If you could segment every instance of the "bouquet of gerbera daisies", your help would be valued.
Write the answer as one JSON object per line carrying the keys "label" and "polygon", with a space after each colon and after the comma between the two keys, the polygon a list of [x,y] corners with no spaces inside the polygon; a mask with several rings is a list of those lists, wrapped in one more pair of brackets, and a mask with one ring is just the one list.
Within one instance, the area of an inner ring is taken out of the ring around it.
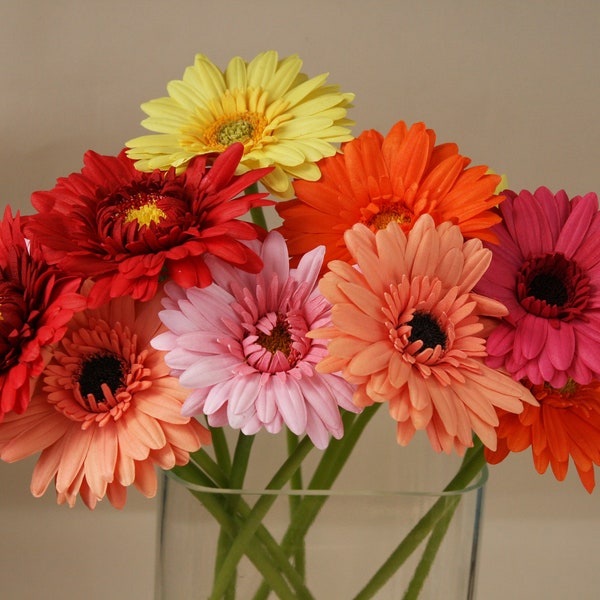
{"label": "bouquet of gerbera daisies", "polygon": [[[354,96],[326,83],[327,75],[307,78],[296,55],[281,60],[271,50],[248,62],[235,57],[222,72],[203,55],[168,87],[169,96],[142,104],[150,134],[128,141],[117,157],[86,152],[83,170],[58,180],[54,189],[32,194],[33,215],[19,216],[7,209],[0,225],[0,458],[10,463],[39,452],[30,491],[38,497],[53,483],[59,503],[75,504],[78,495],[91,510],[104,496],[121,509],[131,483],[149,498],[157,492],[156,467],[207,487],[242,488],[255,433],[287,431],[289,453],[267,487],[298,486],[304,459],[312,449],[338,448],[335,462],[321,455],[322,485],[331,486],[376,407],[386,404],[401,447],[422,429],[435,451],[466,456],[457,479],[464,487],[489,463],[531,446],[536,469],[542,474],[550,463],[556,478],[564,479],[571,458],[587,491],[594,488],[594,465],[600,463],[600,243],[597,195],[573,198],[541,188],[533,193],[502,191],[500,177],[462,156],[455,144],[436,144],[436,134],[423,124],[396,123],[385,137],[372,129],[353,139],[346,115]],[[233,598],[230,577],[243,553],[264,569],[263,551],[275,562],[285,553],[260,527],[270,503],[262,497],[255,508],[229,501],[228,534],[221,539],[213,597]],[[264,578],[280,597],[301,598],[297,577],[285,566],[282,583]],[[263,211],[275,206],[281,225],[268,231]],[[232,459],[226,430],[240,430]]]}

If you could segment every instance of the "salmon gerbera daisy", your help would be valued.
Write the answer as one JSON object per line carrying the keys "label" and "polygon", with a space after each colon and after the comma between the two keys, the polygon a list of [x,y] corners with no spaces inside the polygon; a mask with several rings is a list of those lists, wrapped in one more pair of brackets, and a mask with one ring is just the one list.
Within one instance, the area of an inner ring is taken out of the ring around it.
{"label": "salmon gerbera daisy", "polygon": [[330,339],[327,356],[316,368],[321,373],[340,371],[344,378],[357,386],[353,401],[360,407],[387,401],[390,414],[397,423],[397,441],[406,446],[417,430],[425,430],[434,449],[449,453],[454,449],[460,454],[473,444],[473,432],[490,448],[496,448],[496,406],[515,414],[523,411],[523,401],[535,402],[524,387],[507,376],[486,366],[484,360],[486,355],[483,317],[501,317],[507,311],[499,302],[472,293],[472,288],[487,268],[492,255],[477,238],[464,242],[459,227],[446,222],[436,227],[432,216],[422,215],[406,235],[396,221],[375,233],[361,223],[345,233],[345,242],[356,267],[344,261],[332,261],[320,284],[321,293],[332,303],[332,326],[308,333],[312,337]]}
{"label": "salmon gerbera daisy", "polygon": [[317,182],[299,181],[294,182],[296,198],[275,206],[284,223],[279,229],[287,240],[291,255],[297,257],[320,243],[326,246],[325,265],[330,259],[351,260],[344,242],[344,232],[358,222],[375,231],[385,228],[390,221],[397,222],[406,233],[422,214],[430,214],[436,223],[451,221],[459,226],[464,237],[496,240],[488,229],[501,219],[492,209],[503,199],[495,193],[502,177],[489,173],[487,166],[467,167],[471,161],[458,153],[457,145],[449,143],[436,145],[435,132],[421,123],[414,124],[409,128],[400,120],[385,137],[375,130],[364,131],[358,138],[342,145],[342,153],[318,162],[323,176]]}
{"label": "salmon gerbera daisy", "polygon": [[170,330],[152,341],[155,346],[168,351],[166,360],[183,385],[195,389],[184,404],[184,414],[206,414],[210,425],[217,427],[229,425],[250,436],[263,428],[272,433],[278,433],[284,424],[295,434],[307,434],[317,448],[328,446],[330,435],[339,439],[344,432],[339,407],[358,412],[351,400],[353,387],[337,374],[323,374],[315,372],[315,365],[326,355],[325,342],[308,338],[310,330],[330,323],[330,305],[318,291],[317,280],[323,255],[322,249],[316,249],[303,257],[297,269],[291,269],[284,239],[276,232],[270,232],[262,245],[252,241],[264,263],[264,269],[258,274],[245,273],[211,259],[215,282],[209,288],[184,290],[172,282],[166,284],[165,310],[159,316]]}
{"label": "salmon gerbera daisy", "polygon": [[500,423],[497,429],[498,446],[495,451],[485,450],[486,460],[492,464],[497,464],[506,458],[510,452],[519,452],[531,447],[535,469],[540,473],[545,473],[549,464],[555,476],[560,481],[564,480],[568,472],[569,460],[573,460],[580,479],[586,490],[591,493],[595,485],[594,465],[600,465],[600,382],[594,381],[584,385],[569,380],[565,386],[558,389],[546,384],[533,384],[525,382],[539,403],[539,407],[526,405],[523,412],[517,416],[498,409]]}
{"label": "salmon gerbera daisy", "polygon": [[169,96],[143,103],[142,110],[149,116],[141,124],[157,134],[137,137],[127,142],[129,156],[136,161],[137,168],[144,171],[174,167],[183,171],[193,156],[223,152],[231,143],[240,142],[244,144],[244,155],[240,163],[241,171],[273,165],[274,171],[262,177],[262,183],[274,196],[290,198],[293,194],[290,177],[316,181],[320,174],[315,162],[336,152],[334,144],[352,139],[346,114],[354,95],[340,92],[338,86],[326,85],[327,73],[310,79],[300,71],[303,62],[295,54],[280,60],[276,51],[266,51],[247,63],[240,57],[233,58],[223,73],[203,54],[196,55],[194,64],[186,69],[182,80],[173,81],[168,84]]}
{"label": "salmon gerbera daisy", "polygon": [[243,269],[256,272],[262,267],[259,257],[242,242],[256,238],[260,230],[252,224],[238,220],[251,208],[273,204],[261,194],[238,195],[264,175],[269,169],[249,172],[237,177],[235,171],[243,152],[242,144],[233,144],[209,168],[204,157],[198,157],[180,177],[174,171],[141,173],[123,151],[119,156],[103,156],[91,151],[86,153],[82,171],[60,179],[53,190],[33,193],[31,202],[38,212],[27,219],[26,233],[40,241],[46,259],[67,272],[93,279],[96,283],[89,295],[90,306],[98,306],[111,298],[127,295],[143,301],[151,299],[157,291],[161,278],[167,276],[185,287],[209,285],[212,280],[204,258],[211,253]]}
{"label": "salmon gerbera daisy", "polygon": [[600,217],[597,194],[591,193],[569,199],[564,190],[555,194],[542,186],[534,192],[506,192],[507,198],[499,210],[504,221],[493,228],[501,244],[488,246],[493,255],[490,267],[478,283],[476,291],[498,300],[508,308],[508,314],[491,334],[488,341],[488,365],[495,368],[503,367],[516,379],[527,379],[537,385],[548,383],[555,388],[562,388],[571,379],[583,385],[600,378],[600,354],[597,347],[600,342]]}
{"label": "salmon gerbera daisy", "polygon": [[82,310],[86,307],[86,300],[79,292],[81,278],[66,275],[60,270],[46,263],[37,241],[29,241],[24,238],[19,213],[14,218],[8,206],[0,225],[0,422],[10,410],[21,414],[29,404],[32,378],[39,376],[47,359],[46,352],[50,345],[59,341],[65,332],[65,327],[75,312]]}
{"label": "salmon gerbera daisy", "polygon": [[73,317],[63,338],[55,347],[52,357],[39,379],[28,408],[22,415],[9,414],[0,425],[0,459],[11,463],[41,451],[32,476],[31,491],[35,497],[42,496],[53,480],[56,488],[58,502],[74,506],[78,494],[91,510],[106,495],[114,507],[121,508],[125,504],[128,485],[134,484],[146,497],[154,496],[157,488],[156,466],[167,469],[188,463],[190,453],[210,441],[210,433],[195,420],[181,415],[181,407],[188,393],[170,373],[163,359],[163,353],[149,346],[150,339],[160,331],[161,323],[155,316],[161,301],[157,295],[151,302],[141,303],[126,297],[113,300],[100,308],[83,311]]}

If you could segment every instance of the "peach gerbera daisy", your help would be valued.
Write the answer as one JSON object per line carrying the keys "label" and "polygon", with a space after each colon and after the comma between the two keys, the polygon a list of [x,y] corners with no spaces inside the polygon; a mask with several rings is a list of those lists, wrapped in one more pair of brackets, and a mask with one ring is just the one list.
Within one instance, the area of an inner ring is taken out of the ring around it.
{"label": "peach gerbera daisy", "polygon": [[9,414],[0,426],[0,459],[13,462],[42,451],[33,473],[31,489],[34,496],[40,497],[54,479],[58,501],[74,506],[78,493],[91,510],[106,495],[115,507],[120,508],[125,504],[127,487],[133,483],[144,495],[151,497],[156,493],[157,481],[154,465],[167,469],[188,463],[190,452],[211,441],[208,431],[195,420],[181,415],[181,407],[188,393],[171,374],[163,359],[163,353],[152,348],[148,342],[160,330],[160,322],[156,317],[158,299],[143,304],[123,296],[98,309],[81,312],[74,316],[63,339],[55,348],[52,358],[41,375],[27,411],[21,415]]}
{"label": "peach gerbera daisy", "polygon": [[548,383],[535,385],[527,381],[526,385],[531,389],[533,395],[539,402],[539,406],[526,406],[523,412],[517,416],[498,409],[500,423],[497,429],[498,447],[496,451],[485,450],[487,462],[498,464],[511,452],[520,452],[531,446],[534,465],[538,473],[545,473],[549,464],[556,478],[561,481],[566,477],[570,459],[572,458],[581,481],[586,490],[591,493],[595,485],[594,465],[600,465],[600,382],[594,381],[586,385],[577,384],[572,379],[565,386],[559,389],[551,387]]}
{"label": "peach gerbera daisy", "polygon": [[141,124],[155,133],[127,141],[129,158],[135,159],[137,168],[144,171],[165,170],[172,166],[183,171],[195,155],[221,153],[234,142],[244,143],[244,155],[240,165],[240,171],[273,166],[274,170],[262,178],[262,183],[274,196],[290,198],[293,194],[290,177],[315,180],[321,175],[315,164],[319,159],[337,152],[334,144],[352,139],[346,114],[354,95],[340,92],[338,86],[326,85],[327,73],[310,79],[301,72],[302,62],[296,54],[280,60],[275,50],[260,54],[247,64],[240,56],[233,58],[223,73],[203,54],[196,55],[194,64],[186,69],[182,79],[168,83],[168,97],[158,98],[142,104],[142,110],[149,116]]}
{"label": "peach gerbera daisy", "polygon": [[422,215],[407,235],[395,221],[375,234],[361,223],[345,233],[345,241],[356,268],[343,261],[329,262],[330,271],[321,279],[320,290],[332,304],[332,327],[312,332],[310,336],[331,339],[328,346],[329,356],[319,363],[317,370],[323,372],[341,371],[346,380],[358,386],[353,398],[358,407],[387,401],[390,414],[397,422],[397,441],[406,446],[417,430],[425,430],[435,450],[450,453],[454,447],[459,454],[472,445],[473,431],[490,448],[496,448],[495,427],[498,421],[494,407],[500,407],[512,413],[522,412],[522,400],[535,402],[526,389],[506,375],[486,367],[483,360],[486,356],[482,317],[500,317],[507,311],[499,302],[474,294],[471,290],[489,264],[491,253],[476,239],[465,242],[458,227],[446,222],[436,228],[432,216]]}
{"label": "peach gerbera daisy", "polygon": [[325,263],[333,259],[349,260],[350,256],[344,244],[343,233],[357,223],[364,224],[374,231],[385,228],[390,221],[398,222],[404,231],[409,231],[421,214],[430,214],[437,225],[447,220],[457,224],[465,237],[496,241],[488,229],[501,219],[492,209],[503,199],[495,193],[502,177],[489,173],[486,166],[467,167],[471,160],[459,154],[457,146],[451,143],[435,145],[436,134],[423,123],[417,123],[408,128],[402,120],[394,125],[386,137],[374,130],[369,130],[342,146],[342,153],[318,162],[323,177],[317,182],[295,181],[294,186],[297,198],[277,205],[276,209],[284,221],[280,230],[288,242],[291,254],[296,257],[321,244],[327,247]]}

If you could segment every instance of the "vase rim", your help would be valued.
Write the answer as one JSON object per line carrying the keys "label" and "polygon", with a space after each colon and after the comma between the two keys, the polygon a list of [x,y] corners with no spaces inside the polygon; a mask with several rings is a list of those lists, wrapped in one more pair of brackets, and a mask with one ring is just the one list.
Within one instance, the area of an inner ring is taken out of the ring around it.
{"label": "vase rim", "polygon": [[288,487],[279,489],[260,489],[255,487],[243,488],[225,488],[200,485],[186,480],[169,471],[164,471],[165,475],[190,490],[202,493],[213,493],[235,495],[253,495],[316,496],[377,496],[402,497],[425,496],[437,498],[448,496],[460,496],[483,488],[488,479],[488,467],[485,465],[468,486],[455,490],[428,490],[424,489],[406,490],[362,489],[337,488],[329,489],[293,489]]}

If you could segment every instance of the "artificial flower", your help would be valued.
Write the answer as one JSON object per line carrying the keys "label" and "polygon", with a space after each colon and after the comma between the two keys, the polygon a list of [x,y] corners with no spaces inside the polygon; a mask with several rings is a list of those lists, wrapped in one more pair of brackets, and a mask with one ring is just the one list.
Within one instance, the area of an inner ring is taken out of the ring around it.
{"label": "artificial flower", "polygon": [[318,182],[297,181],[294,185],[297,198],[277,205],[276,209],[284,221],[279,229],[287,240],[292,255],[296,258],[320,243],[326,246],[325,264],[331,260],[350,260],[350,255],[344,243],[343,233],[355,224],[362,223],[374,231],[385,228],[390,221],[398,222],[404,231],[409,231],[421,214],[430,214],[437,225],[447,220],[457,224],[465,236],[495,241],[488,229],[501,219],[492,209],[503,199],[495,193],[501,177],[488,172],[486,165],[467,168],[471,160],[460,155],[455,144],[435,144],[435,133],[421,122],[408,127],[401,120],[384,136],[374,130],[365,131],[358,138],[342,145],[342,153],[322,160],[318,164],[323,176]]}
{"label": "artificial flower", "polygon": [[520,415],[509,414],[502,410],[498,410],[500,423],[497,429],[498,445],[496,451],[485,450],[487,462],[494,464],[500,463],[510,452],[520,452],[531,446],[534,465],[538,473],[545,473],[549,463],[556,478],[562,482],[567,475],[570,457],[572,458],[582,483],[587,491],[591,493],[595,485],[594,465],[600,465],[600,382],[596,381],[583,385],[570,380],[565,386],[558,389],[545,384],[527,384],[540,406],[526,405]]}
{"label": "artificial flower", "polygon": [[181,415],[181,406],[188,393],[169,372],[161,352],[151,347],[148,342],[160,329],[160,321],[155,317],[160,303],[158,298],[141,304],[128,297],[113,300],[100,308],[77,313],[68,325],[68,331],[56,347],[35,388],[28,410],[22,415],[9,414],[0,427],[0,458],[10,463],[41,451],[32,476],[31,491],[36,498],[43,494],[51,482],[55,481],[58,502],[74,506],[78,493],[91,510],[106,495],[115,507],[120,508],[126,503],[127,486],[134,484],[145,496],[152,497],[158,488],[154,465],[167,469],[188,463],[190,452],[211,441],[208,431],[195,420]]}
{"label": "artificial flower", "polygon": [[262,183],[273,195],[290,198],[293,194],[290,177],[311,180],[319,179],[319,171],[315,164],[320,158],[336,153],[335,143],[352,139],[346,114],[354,95],[340,92],[338,86],[326,85],[327,73],[310,79],[300,71],[303,62],[295,55],[279,60],[277,52],[269,51],[260,54],[247,64],[241,57],[233,58],[223,73],[203,54],[196,55],[194,65],[187,68],[181,80],[171,81],[167,87],[169,96],[145,102],[141,107],[148,116],[141,124],[155,133],[127,141],[129,157],[136,160],[136,167],[144,171],[175,167],[181,172],[194,156],[223,152],[232,142],[244,143],[244,155],[239,167],[244,170],[274,165],[274,171],[262,177]]}
{"label": "artificial flower", "polygon": [[197,158],[183,175],[177,176],[174,170],[143,173],[135,169],[133,162],[122,151],[117,157],[100,155],[91,151],[86,153],[82,171],[60,179],[53,190],[32,194],[32,204],[39,211],[27,221],[26,233],[40,240],[47,260],[68,272],[93,278],[97,285],[90,291],[90,306],[98,306],[111,298],[127,295],[146,302],[156,294],[161,277],[166,275],[184,287],[209,285],[212,279],[204,258],[211,253],[243,269],[255,272],[261,269],[261,261],[241,240],[255,239],[258,234],[257,227],[237,219],[251,208],[271,204],[261,193],[235,197],[267,172],[260,170],[238,176],[234,175],[243,151],[242,144],[234,144],[208,168],[204,157]]}
{"label": "artificial flower", "polygon": [[78,293],[81,281],[78,277],[68,276],[46,263],[36,242],[29,243],[23,236],[19,213],[13,218],[10,207],[6,207],[0,227],[0,422],[10,410],[21,414],[29,404],[31,378],[37,377],[43,369],[46,348],[60,339],[65,331],[65,326],[76,311],[84,309],[86,305],[85,298]]}
{"label": "artificial flower", "polygon": [[570,378],[578,383],[587,384],[600,377],[600,354],[597,347],[600,342],[600,217],[597,194],[592,193],[570,200],[564,191],[555,194],[542,186],[534,192],[506,192],[507,198],[499,210],[504,221],[493,228],[500,245],[488,245],[493,254],[491,265],[477,286],[476,291],[498,300],[508,308],[508,314],[491,334],[488,341],[488,365],[494,368],[504,367],[515,379],[527,379],[537,385],[548,383],[556,389],[565,386]]}
{"label": "artificial flower", "polygon": [[390,414],[397,423],[397,441],[407,445],[417,430],[425,430],[434,449],[448,453],[454,448],[460,454],[473,444],[473,432],[490,448],[496,448],[495,427],[498,423],[494,406],[517,414],[523,410],[522,400],[535,402],[525,388],[507,376],[486,366],[483,361],[486,355],[482,317],[501,317],[507,312],[500,303],[472,293],[472,288],[487,268],[492,255],[477,238],[464,242],[459,227],[446,222],[436,227],[431,215],[422,215],[406,235],[395,220],[374,234],[365,224],[358,224],[344,234],[345,243],[357,268],[344,261],[332,261],[320,284],[321,293],[332,303],[333,326],[310,332],[311,337],[330,339],[327,356],[316,368],[321,373],[340,371],[346,380],[358,386],[353,401],[360,407],[387,401]]}
{"label": "artificial flower", "polygon": [[296,269],[290,269],[286,245],[280,234],[271,231],[262,244],[253,242],[265,266],[259,274],[244,273],[224,263],[210,259],[214,282],[210,287],[184,289],[173,282],[166,283],[165,310],[158,314],[170,331],[159,335],[152,344],[168,352],[165,359],[183,385],[195,389],[184,404],[183,414],[206,414],[210,425],[217,427],[229,425],[250,436],[263,428],[272,433],[278,433],[284,423],[295,434],[307,433],[316,447],[325,448],[331,435],[340,439],[343,429],[339,407],[357,412],[351,401],[353,388],[336,374],[318,374],[314,366],[326,355],[326,344],[306,337],[313,328],[326,326],[330,319],[330,306],[318,291],[317,280],[323,256],[323,248],[316,249],[305,255]]}

